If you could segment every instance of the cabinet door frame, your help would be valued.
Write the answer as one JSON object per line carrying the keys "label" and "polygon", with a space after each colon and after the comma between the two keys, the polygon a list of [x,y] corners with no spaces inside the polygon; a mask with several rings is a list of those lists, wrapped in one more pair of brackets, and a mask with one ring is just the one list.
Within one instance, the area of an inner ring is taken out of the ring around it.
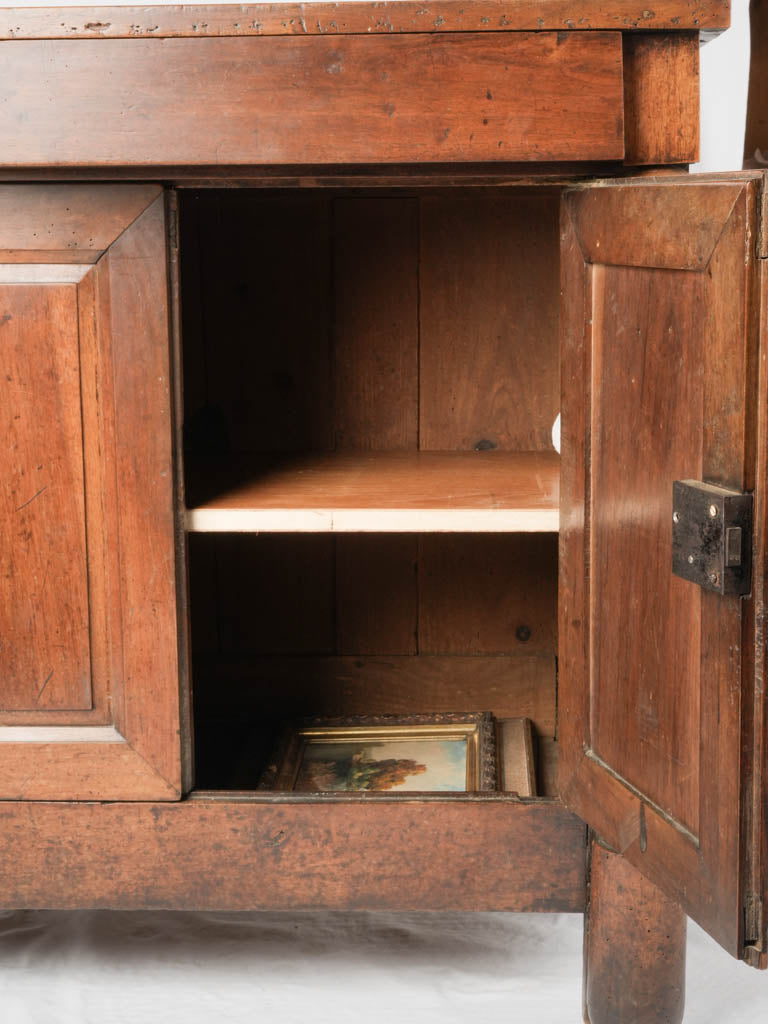
{"label": "cabinet door frame", "polygon": [[[188,786],[190,773],[183,680],[181,554],[176,518],[176,464],[172,424],[173,384],[170,354],[171,319],[166,197],[158,185],[38,185],[0,186],[0,286],[11,306],[16,285],[45,290],[48,285],[73,289],[77,322],[70,327],[79,367],[83,465],[84,553],[87,580],[88,694],[74,706],[35,706],[45,688],[0,713],[0,800],[177,800]],[[42,534],[50,532],[58,511],[54,502],[31,526]],[[26,329],[32,346],[39,327],[21,322],[16,343],[24,350]],[[66,577],[62,578],[55,601],[66,604]],[[36,595],[21,585],[20,600],[35,603]],[[3,543],[15,544],[10,525]],[[40,443],[40,463],[45,463],[45,443]],[[43,551],[52,542],[43,535]],[[45,338],[38,341],[44,358]]]}
{"label": "cabinet door frame", "polygon": [[[625,576],[620,586],[637,588],[641,610],[653,602],[698,601],[699,597],[676,590],[652,598],[642,592],[653,585],[653,572],[644,578],[644,562],[664,558],[637,546],[633,563],[608,566],[606,553],[629,529],[646,530],[664,546],[667,512],[671,546],[672,478],[658,485],[669,490],[669,505],[660,502],[651,514],[632,506],[640,504],[614,453],[612,507],[607,515],[593,506],[606,456],[599,450],[607,433],[603,416],[631,417],[629,408],[598,409],[603,393],[603,335],[606,319],[629,335],[644,313],[617,309],[635,270],[644,273],[645,304],[669,302],[670,331],[685,332],[687,321],[702,324],[704,362],[685,371],[706,376],[700,433],[702,478],[748,491],[765,489],[765,452],[758,447],[758,420],[765,420],[764,342],[760,343],[759,203],[764,182],[759,174],[679,177],[593,184],[565,192],[562,210],[562,408],[560,650],[559,716],[561,796],[602,838],[675,900],[732,954],[765,967],[765,927],[762,919],[764,858],[764,698],[762,638],[765,528],[759,528],[753,556],[754,593],[744,600],[700,592],[699,639],[693,642],[699,718],[689,736],[689,748],[698,741],[692,802],[693,829],[648,794],[655,784],[642,777],[642,756],[633,749],[604,760],[596,750],[601,693],[625,721],[640,717],[643,690],[637,674],[624,688],[622,665],[616,661],[616,698],[599,670],[601,654],[595,636],[634,628],[616,609],[602,607],[600,581],[608,571]],[[689,312],[675,313],[670,273],[702,275],[700,293],[709,318],[699,321],[689,291]],[[632,362],[633,343],[624,337],[628,374],[640,368],[643,388],[652,377],[645,351]],[[653,741],[661,741],[664,727],[650,716],[647,722],[626,727],[627,738],[647,727]],[[675,366],[670,368],[666,410],[674,409]],[[757,523],[765,518],[764,495],[758,492]],[[658,671],[653,686],[675,685]],[[623,759],[637,777],[615,767]],[[641,327],[637,327],[638,345],[647,344]],[[653,454],[661,467],[666,456]]]}

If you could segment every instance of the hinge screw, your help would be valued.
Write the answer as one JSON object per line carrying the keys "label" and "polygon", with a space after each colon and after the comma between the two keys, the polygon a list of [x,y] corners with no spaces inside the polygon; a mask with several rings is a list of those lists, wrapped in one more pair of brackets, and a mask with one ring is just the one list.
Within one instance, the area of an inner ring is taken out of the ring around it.
{"label": "hinge screw", "polygon": [[711,518],[716,518],[718,514],[718,510],[716,505],[713,504],[709,506],[709,514]]}
{"label": "hinge screw", "polygon": [[710,583],[716,587],[719,583],[719,575],[715,572],[709,574],[708,579]]}
{"label": "hinge screw", "polygon": [[673,513],[673,522],[675,523],[679,523],[680,519],[680,515],[678,511],[676,509]]}

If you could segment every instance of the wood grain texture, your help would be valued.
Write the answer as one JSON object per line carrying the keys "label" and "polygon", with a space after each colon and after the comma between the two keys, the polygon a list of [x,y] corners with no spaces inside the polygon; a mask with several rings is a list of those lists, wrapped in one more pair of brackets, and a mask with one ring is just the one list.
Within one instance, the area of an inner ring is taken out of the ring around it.
{"label": "wood grain texture", "polygon": [[0,903],[5,907],[156,909],[160,908],[230,910],[261,909],[500,910],[578,912],[584,908],[585,834],[583,823],[554,803],[518,803],[514,798],[493,797],[470,800],[279,802],[199,799],[176,804],[36,805],[5,804],[0,808],[5,852],[0,869]]}
{"label": "wood grain texture", "polygon": [[625,163],[632,166],[694,163],[699,157],[699,33],[695,31],[675,34],[636,33],[623,36],[625,127]]}
{"label": "wood grain texture", "polygon": [[309,10],[301,3],[163,6],[75,7],[69,9],[10,7],[0,12],[0,39],[107,38],[319,34],[378,34],[428,32],[550,30],[575,29],[619,29],[625,32],[637,29],[727,29],[730,10],[729,0],[701,0],[694,4],[665,0],[649,10],[636,0],[490,0],[477,0],[469,6],[464,0],[401,0],[386,2],[315,3]]}
{"label": "wood grain texture", "polygon": [[421,202],[421,249],[420,448],[425,449],[551,449],[550,429],[558,410],[558,361],[557,194],[514,196],[508,195],[493,197],[424,197]]}
{"label": "wood grain texture", "polygon": [[418,443],[418,199],[397,199],[337,199],[333,206],[334,411],[336,449],[416,450]]}
{"label": "wood grain texture", "polygon": [[0,160],[4,167],[236,164],[586,160],[618,160],[624,156],[621,37],[619,32],[307,37],[264,38],[16,40],[6,46],[0,64],[0,92],[6,97],[0,115],[0,131],[6,139]]}
{"label": "wood grain texture", "polygon": [[100,185],[98,207],[94,209],[93,188],[88,185],[48,185],[44,187],[15,184],[0,186],[0,262],[56,262],[61,263],[94,262],[161,192],[157,185]]}
{"label": "wood grain texture", "polygon": [[763,0],[750,0],[750,66],[747,111],[744,150],[744,167],[764,166],[764,162],[768,157],[768,4]]}
{"label": "wood grain texture", "polygon": [[3,600],[0,604],[0,673],[2,677],[1,710],[88,709],[92,706],[87,564],[77,289],[76,285],[0,285],[0,339],[2,343],[2,374],[0,378],[0,407],[3,411],[3,435],[7,441],[1,451],[0,576],[3,580]]}
{"label": "wood grain texture", "polygon": [[[100,223],[100,187],[92,187],[87,204],[82,186],[74,189],[69,211],[64,189],[54,188],[49,197],[35,195],[31,203],[31,234],[25,251],[38,252],[34,230],[46,228],[40,212],[69,214],[75,237],[83,233],[87,206],[93,221],[92,238],[115,239],[94,267],[78,266],[77,294],[67,306],[48,309],[44,331],[56,350],[40,350],[34,423],[29,416],[24,432],[26,446],[59,445],[59,454],[78,466],[76,476],[66,481],[70,507],[54,517],[54,534],[68,524],[79,533],[56,541],[66,555],[65,568],[52,555],[45,560],[75,612],[81,607],[85,664],[77,666],[88,682],[94,706],[92,712],[44,712],[33,707],[3,714],[0,750],[0,794],[9,799],[103,798],[172,799],[180,793],[179,680],[177,648],[170,415],[168,392],[168,314],[163,202],[157,187],[140,189],[145,212],[137,212],[137,190],[129,189],[123,202],[113,187],[104,192],[105,226]],[[29,623],[24,640],[40,657],[49,646],[67,641],[49,618]],[[39,295],[61,293],[62,286],[45,285],[43,274],[35,288]],[[86,566],[87,598],[77,593],[76,574]],[[50,729],[81,725],[77,740],[66,729],[50,742]],[[116,740],[104,740],[103,729],[110,722],[117,727]],[[122,231],[114,225],[118,208],[129,218]],[[57,692],[55,670],[41,696]],[[44,581],[40,573],[29,571],[32,586]],[[25,202],[31,190],[21,188],[18,202]],[[48,436],[42,440],[37,424],[47,425]],[[22,743],[14,728],[27,725]],[[60,391],[52,408],[50,390]],[[25,329],[25,350],[33,336]],[[34,501],[44,501],[47,488]]]}
{"label": "wood grain texture", "polygon": [[682,1024],[685,998],[686,918],[679,906],[659,891],[622,857],[606,849],[592,840],[589,876],[589,896],[585,919],[585,1019],[594,1024]]}
{"label": "wood grain texture", "polygon": [[[484,526],[473,526],[472,510],[487,512],[488,529],[495,516],[502,520],[501,529],[510,529],[513,515],[518,517],[517,529],[552,531],[557,526],[559,457],[553,450],[546,452],[345,452],[263,460],[253,457],[230,460],[208,459],[190,463],[187,493],[192,507],[187,517],[189,529],[203,532],[241,529],[298,531],[329,530],[336,523],[347,530],[418,530],[426,512],[444,513],[446,528],[478,530]],[[236,513],[252,513],[249,519]]]}
{"label": "wood grain texture", "polygon": [[765,969],[768,965],[768,692],[765,684],[766,670],[765,626],[766,620],[766,555],[768,551],[768,483],[766,461],[758,455],[768,450],[768,390],[766,344],[768,340],[768,263],[765,259],[760,261],[759,306],[760,358],[755,370],[758,398],[757,407],[755,503],[754,514],[755,532],[752,600],[746,610],[753,627],[745,645],[745,663],[753,668],[754,678],[746,671],[742,721],[744,737],[742,765],[742,781],[744,805],[742,869],[744,874],[745,938],[745,960],[751,965]]}
{"label": "wood grain texture", "polygon": [[[699,181],[697,175],[681,194],[678,179],[666,179],[640,188],[628,187],[622,191],[609,184],[604,187],[587,185],[581,190],[569,193],[569,211],[583,256],[588,263],[676,270],[704,270],[711,260],[721,233],[740,191],[733,182],[720,179]],[[624,230],[620,233],[613,228],[620,218]],[[664,225],[664,230],[654,230],[654,225]],[[632,238],[632,246],[626,244],[627,238]]]}
{"label": "wood grain texture", "polygon": [[419,547],[419,651],[430,654],[541,653],[556,651],[557,565],[557,540],[551,535],[495,535],[421,536]]}
{"label": "wood grain texture", "polygon": [[555,735],[556,685],[555,662],[551,655],[517,656],[488,657],[376,656],[372,657],[208,659],[198,661],[198,703],[205,713],[245,717],[257,722],[260,715],[288,718],[306,715],[329,715],[434,713],[461,710],[490,710],[498,718],[530,718],[541,736]]}
{"label": "wood grain texture", "polygon": [[[686,179],[665,186],[664,207],[639,239],[635,231],[639,192],[659,187],[629,184],[599,192],[589,214],[590,236],[597,241],[610,235],[609,259],[626,267],[585,264],[583,193],[567,194],[563,222],[564,357],[563,438],[560,634],[560,664],[569,666],[560,676],[560,790],[563,800],[735,955],[742,954],[739,859],[741,726],[740,691],[750,674],[731,653],[744,647],[740,601],[683,592],[664,564],[669,537],[671,475],[685,468],[685,475],[738,487],[750,486],[752,400],[748,393],[748,369],[755,357],[756,336],[750,312],[755,286],[750,240],[755,238],[756,191],[752,181],[715,184],[711,206],[703,202],[694,218]],[[700,601],[700,643],[688,648],[689,666],[681,661],[681,638],[666,632],[679,612],[692,624]],[[719,239],[702,271],[670,272],[676,266],[702,266],[701,238]],[[668,370],[681,356],[700,371],[684,379]],[[634,566],[621,589],[615,585],[615,562]],[[670,250],[668,240],[685,213],[691,225]],[[675,430],[689,434],[687,451],[676,453]],[[648,255],[648,269],[625,269],[639,264],[636,248]],[[620,210],[624,196],[631,215],[625,222]],[[716,231],[702,226],[720,216]],[[646,202],[662,204],[658,190]],[[609,734],[612,727],[620,729],[620,743]],[[616,629],[616,622],[633,623],[632,629]],[[669,436],[659,426],[676,423]],[[637,636],[645,638],[645,652],[637,647]],[[621,371],[614,353],[623,352]]]}

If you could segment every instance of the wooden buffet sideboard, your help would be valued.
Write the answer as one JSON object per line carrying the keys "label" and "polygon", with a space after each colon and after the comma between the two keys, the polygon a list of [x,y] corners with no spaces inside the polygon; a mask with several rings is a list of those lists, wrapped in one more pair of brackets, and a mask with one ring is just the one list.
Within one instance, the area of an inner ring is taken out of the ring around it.
{"label": "wooden buffet sideboard", "polygon": [[[586,912],[585,1007],[592,1024],[681,1020],[686,912],[734,955],[765,968],[767,867],[765,653],[766,421],[765,178],[759,173],[687,176],[698,150],[698,34],[727,27],[727,2],[563,0],[0,9],[0,384],[3,421],[0,640],[0,902],[4,907],[441,909]],[[256,791],[278,725],[292,716],[468,711],[531,719],[538,739],[538,798],[513,794],[299,794]],[[731,493],[752,495],[751,520],[726,521]],[[705,518],[673,500],[673,481],[686,481]],[[563,410],[562,456],[551,449],[551,421]],[[672,573],[673,550],[686,564],[703,585]],[[690,552],[676,531],[683,523],[703,538]]]}

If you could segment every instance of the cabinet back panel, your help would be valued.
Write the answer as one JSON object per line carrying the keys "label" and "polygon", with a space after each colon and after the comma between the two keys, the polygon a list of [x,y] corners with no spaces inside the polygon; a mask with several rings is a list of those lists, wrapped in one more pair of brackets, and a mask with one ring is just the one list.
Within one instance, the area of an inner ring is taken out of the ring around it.
{"label": "cabinet back panel", "polygon": [[187,447],[194,453],[263,452],[345,449],[412,450],[471,449],[478,445],[510,450],[549,449],[549,432],[559,404],[557,193],[499,192],[411,195],[254,194],[245,190],[181,193],[183,329]]}

